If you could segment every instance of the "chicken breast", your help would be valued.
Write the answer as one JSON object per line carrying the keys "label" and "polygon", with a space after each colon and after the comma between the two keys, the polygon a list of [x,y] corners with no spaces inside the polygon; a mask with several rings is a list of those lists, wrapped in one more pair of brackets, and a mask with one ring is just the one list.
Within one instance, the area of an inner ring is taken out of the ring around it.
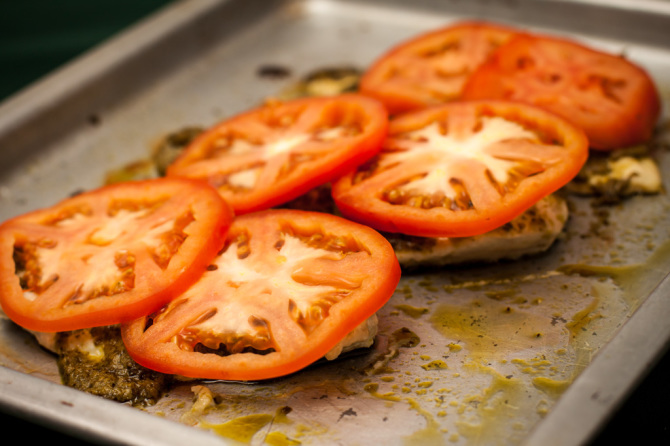
{"label": "chicken breast", "polygon": [[[63,384],[108,399],[140,406],[154,404],[168,389],[171,383],[177,381],[193,381],[193,379],[162,374],[138,365],[129,355],[123,345],[118,326],[109,326],[78,330],[69,332],[49,333],[30,331],[40,345],[56,355],[59,371]],[[325,355],[325,359],[331,361],[346,353],[357,349],[370,347],[374,342],[377,331],[377,316],[373,315],[350,333]]]}
{"label": "chicken breast", "polygon": [[556,195],[550,195],[537,203],[519,217],[493,231],[478,236],[459,238],[427,238],[406,236],[401,234],[386,234],[395,251],[401,266],[405,268],[415,268],[423,266],[438,266],[499,261],[500,260],[512,260],[546,251],[556,240],[561,233],[568,219],[569,212],[565,200]]}

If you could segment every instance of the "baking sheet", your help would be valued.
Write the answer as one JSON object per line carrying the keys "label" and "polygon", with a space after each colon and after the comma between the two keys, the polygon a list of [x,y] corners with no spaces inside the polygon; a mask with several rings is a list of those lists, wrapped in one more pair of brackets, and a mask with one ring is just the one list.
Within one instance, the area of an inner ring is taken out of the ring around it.
{"label": "baking sheet", "polygon": [[[59,385],[55,362],[22,331],[3,321],[0,333],[1,406],[95,440],[142,444],[175,444],[191,435],[203,436],[202,442],[227,442],[240,422],[259,430],[250,442],[257,444],[274,432],[306,444],[434,443],[465,444],[578,444],[585,441],[651,361],[664,350],[670,335],[663,322],[668,320],[668,201],[662,196],[633,198],[620,207],[595,210],[588,200],[570,199],[575,211],[563,239],[548,253],[538,258],[490,267],[439,270],[405,275],[393,299],[380,314],[380,335],[376,347],[366,355],[312,368],[285,379],[251,385],[215,383],[208,386],[222,401],[204,413],[194,410],[191,384],[179,387],[157,405],[144,411],[104,401]],[[317,67],[349,65],[363,67],[395,42],[460,18],[483,17],[534,30],[569,35],[595,46],[625,53],[649,69],[666,100],[670,59],[664,38],[670,15],[666,2],[447,2],[416,1],[409,7],[401,2],[291,1],[183,1],[0,106],[0,219],[54,202],[74,191],[99,186],[109,170],[146,157],[155,141],[165,133],[187,125],[206,125],[258,103]],[[288,67],[292,76],[281,79],[259,77],[258,68],[269,65]],[[421,341],[415,346],[394,348],[398,329],[410,329]],[[666,173],[670,167],[664,149],[654,152]],[[184,428],[190,423],[204,423],[213,430]],[[578,264],[569,275],[559,267]],[[398,351],[385,367],[381,358]]]}

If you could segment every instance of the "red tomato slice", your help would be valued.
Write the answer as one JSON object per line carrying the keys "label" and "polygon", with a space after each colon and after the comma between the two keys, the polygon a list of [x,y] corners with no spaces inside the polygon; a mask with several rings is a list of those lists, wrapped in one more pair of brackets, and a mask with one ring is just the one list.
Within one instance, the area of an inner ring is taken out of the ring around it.
{"label": "red tomato slice", "polygon": [[272,102],[261,108],[234,117],[215,126],[196,139],[167,170],[167,176],[180,176],[205,179],[221,193],[238,215],[279,205],[299,196],[319,185],[327,183],[370,158],[378,151],[387,129],[387,113],[383,106],[373,99],[354,94],[331,97],[317,97],[300,99],[284,103]]}
{"label": "red tomato slice", "polygon": [[397,114],[459,99],[467,77],[499,46],[505,42],[514,34],[515,30],[503,26],[480,22],[463,22],[458,24],[423,34],[400,44],[389,51],[376,61],[364,74],[361,80],[359,89],[361,93],[378,99],[384,103],[391,114]]}
{"label": "red tomato slice", "polygon": [[7,221],[0,226],[0,302],[7,315],[18,324],[28,329],[46,332],[64,331],[96,326],[116,324],[154,311],[192,284],[221,247],[227,229],[233,218],[232,211],[215,190],[204,183],[183,179],[160,179],[115,184],[69,198],[52,207],[22,215]]}
{"label": "red tomato slice", "polygon": [[647,141],[651,136],[660,112],[660,99],[653,82],[645,71],[622,57],[604,53],[567,40],[549,37],[519,34],[498,49],[469,79],[464,89],[463,98],[468,99],[499,99],[524,101],[552,111],[579,126],[586,132],[592,148],[603,150],[622,148]]}
{"label": "red tomato slice", "polygon": [[197,283],[159,312],[122,326],[122,336],[128,352],[140,364],[160,372],[200,378],[232,380],[258,380],[286,375],[303,368],[321,358],[350,332],[380,309],[393,293],[399,280],[400,270],[394,251],[386,240],[372,229],[329,214],[288,210],[269,210],[237,217],[229,232],[225,247]]}
{"label": "red tomato slice", "polygon": [[343,215],[382,231],[429,237],[466,237],[488,232],[515,218],[543,197],[559,189],[578,173],[588,157],[588,141],[581,130],[552,114],[536,107],[510,102],[483,101],[479,102],[456,102],[402,115],[391,121],[388,138],[381,152],[369,162],[339,179],[332,187],[332,195]]}

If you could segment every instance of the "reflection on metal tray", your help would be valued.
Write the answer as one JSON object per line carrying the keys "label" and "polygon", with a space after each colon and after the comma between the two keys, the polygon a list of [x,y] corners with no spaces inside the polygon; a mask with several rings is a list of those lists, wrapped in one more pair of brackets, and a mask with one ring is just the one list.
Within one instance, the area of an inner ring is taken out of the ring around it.
{"label": "reflection on metal tray", "polygon": [[[666,195],[632,197],[618,207],[594,208],[589,199],[569,196],[572,214],[563,238],[546,254],[530,259],[485,266],[406,273],[392,299],[379,314],[380,333],[373,349],[362,355],[313,366],[294,375],[262,384],[210,383],[183,383],[157,404],[141,411],[59,386],[54,358],[39,348],[29,335],[5,320],[0,323],[0,405],[94,440],[139,444],[218,443],[235,436],[256,444],[264,440],[317,444],[427,444],[579,444],[586,440],[670,339],[668,295],[670,204]],[[621,52],[648,68],[663,93],[670,84],[670,51],[664,38],[670,22],[670,6],[665,2],[528,1],[506,2],[418,1],[409,6],[402,1],[182,1],[0,106],[0,220],[54,202],[75,191],[99,186],[108,171],[148,156],[155,142],[169,131],[191,125],[206,126],[282,91],[303,75],[326,66],[364,67],[397,41],[462,18],[484,18],[534,30],[572,36],[594,46]],[[667,152],[654,152],[663,172],[670,172]],[[260,76],[263,67],[280,67],[284,76]],[[192,401],[196,392],[201,403],[214,396],[206,411]],[[415,342],[402,342],[410,332]]]}

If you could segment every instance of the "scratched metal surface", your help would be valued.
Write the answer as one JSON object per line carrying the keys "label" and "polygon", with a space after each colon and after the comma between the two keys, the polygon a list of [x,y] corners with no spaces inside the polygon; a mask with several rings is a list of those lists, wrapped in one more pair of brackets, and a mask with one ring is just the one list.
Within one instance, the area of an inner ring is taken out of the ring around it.
{"label": "scratched metal surface", "polygon": [[[667,273],[670,269],[670,201],[663,195],[627,199],[621,206],[594,209],[589,200],[570,196],[572,215],[563,237],[548,253],[532,259],[489,266],[422,271],[404,275],[394,296],[379,314],[380,332],[374,349],[354,357],[314,366],[292,376],[263,383],[206,383],[216,402],[203,412],[193,403],[194,383],[180,385],[153,407],[141,410],[109,402],[60,386],[54,359],[35,344],[31,337],[4,319],[0,326],[0,405],[91,440],[142,444],[225,443],[246,431],[249,443],[300,441],[304,444],[580,444],[587,439],[670,339]],[[484,18],[534,30],[569,36],[610,51],[623,51],[650,71],[667,102],[670,71],[670,55],[665,38],[670,21],[668,2],[526,1],[507,2],[419,1],[409,6],[399,1],[195,1],[180,2],[0,105],[0,220],[52,203],[73,192],[98,186],[110,170],[148,157],[155,141],[166,132],[189,125],[207,125],[250,107],[285,88],[313,69],[341,65],[364,67],[391,45],[418,33],[464,18]],[[258,68],[269,65],[289,68],[289,77],[275,79],[258,76]],[[670,169],[667,153],[662,149],[653,152],[665,173]],[[417,342],[407,344],[408,330]]]}

